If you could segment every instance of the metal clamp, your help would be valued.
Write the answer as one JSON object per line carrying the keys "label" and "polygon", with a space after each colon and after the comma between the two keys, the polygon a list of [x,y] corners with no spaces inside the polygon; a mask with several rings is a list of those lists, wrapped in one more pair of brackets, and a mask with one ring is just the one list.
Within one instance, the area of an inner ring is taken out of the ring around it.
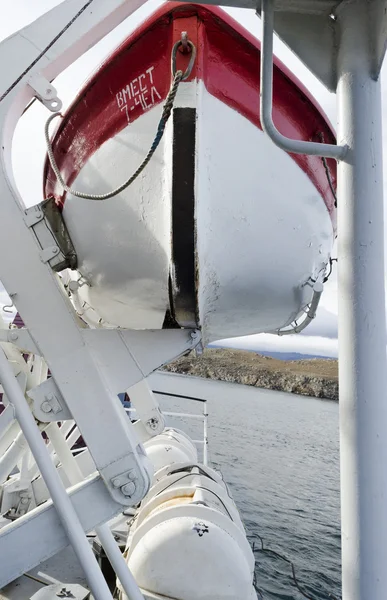
{"label": "metal clamp", "polygon": [[40,253],[40,257],[43,263],[48,263],[56,272],[61,271],[66,268],[76,269],[77,261],[76,253],[71,240],[62,216],[55,202],[55,198],[49,198],[37,206],[27,209],[24,213],[24,220],[27,226],[33,230],[34,234],[42,249]]}
{"label": "metal clamp", "polygon": [[71,420],[72,416],[53,378],[50,378],[43,382],[39,386],[28,391],[27,394],[33,401],[33,411],[35,418],[44,423],[58,421]]}
{"label": "metal clamp", "polygon": [[305,314],[305,318],[301,323],[297,323],[297,321],[294,321],[294,325],[292,325],[287,329],[280,329],[270,332],[279,336],[297,334],[304,330],[311,322],[315,318],[317,310],[321,297],[323,290],[323,283],[319,281],[314,283],[313,290],[313,294],[312,299],[307,309],[304,309]]}
{"label": "metal clamp", "polygon": [[24,212],[24,220],[26,224],[28,227],[32,227],[42,220],[43,220],[44,216],[43,212],[40,207],[40,206],[37,205],[27,209]]}
{"label": "metal clamp", "polygon": [[124,496],[129,497],[129,498],[133,496],[136,490],[136,485],[135,481],[136,477],[135,474],[135,470],[131,470],[114,477],[111,481],[114,488],[120,488],[120,489]]}
{"label": "metal clamp", "polygon": [[28,81],[28,85],[34,90],[36,98],[45,106],[52,112],[57,112],[61,110],[62,106],[62,102],[58,97],[56,88],[40,73],[36,73],[31,75]]}
{"label": "metal clamp", "polygon": [[[139,445],[136,449],[137,456],[131,453],[99,470],[101,475],[105,482],[113,499],[122,505],[127,506],[134,506],[139,503],[149,490],[153,473],[153,467],[143,448]],[[129,463],[130,458],[134,467],[122,471],[122,466]]]}

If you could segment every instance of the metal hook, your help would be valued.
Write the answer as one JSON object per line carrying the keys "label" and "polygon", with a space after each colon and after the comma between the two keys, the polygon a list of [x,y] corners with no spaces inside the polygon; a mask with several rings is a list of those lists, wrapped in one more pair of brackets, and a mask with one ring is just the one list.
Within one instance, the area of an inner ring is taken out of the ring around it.
{"label": "metal hook", "polygon": [[183,31],[181,34],[181,40],[182,44],[180,48],[181,53],[186,54],[190,53],[191,51],[191,49],[188,43],[188,35],[186,31]]}
{"label": "metal hook", "polygon": [[190,75],[192,71],[194,64],[196,56],[196,48],[194,44],[187,38],[185,41],[179,40],[175,43],[172,50],[171,65],[172,76],[175,77],[176,73],[176,59],[177,51],[180,47],[184,47],[185,42],[191,50],[191,55],[189,63],[185,71],[182,76],[181,81],[186,80]]}
{"label": "metal hook", "polygon": [[[15,308],[13,303],[9,305],[4,305],[2,308],[3,311],[7,313],[11,314],[13,313]],[[9,309],[11,310],[8,310]]]}

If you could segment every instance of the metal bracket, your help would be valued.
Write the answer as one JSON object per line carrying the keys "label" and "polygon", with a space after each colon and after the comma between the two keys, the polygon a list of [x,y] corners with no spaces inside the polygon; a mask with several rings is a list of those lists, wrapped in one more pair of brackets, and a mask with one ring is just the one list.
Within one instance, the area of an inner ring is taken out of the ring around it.
{"label": "metal bracket", "polygon": [[49,378],[37,387],[27,392],[27,394],[33,401],[33,413],[36,419],[42,422],[51,422],[69,420],[73,418],[67,406],[63,397],[55,383],[54,378]]}
{"label": "metal bracket", "polygon": [[[98,468],[104,480],[113,499],[125,506],[134,506],[139,503],[149,490],[153,473],[153,466],[140,445],[136,447],[137,457],[133,453],[129,453],[125,456],[110,464],[103,468]],[[134,467],[121,472],[122,467],[127,466],[130,461]],[[141,466],[144,474],[142,478],[138,468],[138,462]]]}
{"label": "metal bracket", "polygon": [[19,518],[25,514],[35,506],[35,502],[33,490],[30,482],[22,481],[12,478],[2,485],[1,512],[6,519],[13,521]]}
{"label": "metal bracket", "polygon": [[28,85],[33,89],[35,93],[35,97],[45,106],[52,112],[57,112],[61,110],[62,106],[62,101],[59,99],[56,88],[39,72],[30,76],[28,80]]}
{"label": "metal bracket", "polygon": [[200,332],[196,331],[171,329],[161,330],[148,330],[142,331],[118,329],[82,329],[81,334],[86,344],[90,349],[97,360],[99,367],[110,387],[117,394],[127,389],[140,381],[162,365],[192,350],[201,341]]}
{"label": "metal bracket", "polygon": [[317,309],[319,304],[324,287],[322,281],[316,281],[313,286],[313,294],[312,299],[308,307],[304,309],[305,317],[301,323],[297,323],[295,320],[288,329],[280,329],[268,332],[279,336],[297,334],[304,330],[311,322],[316,316]]}
{"label": "metal bracket", "polygon": [[40,252],[40,256],[43,263],[46,263],[50,261],[59,254],[60,249],[56,246],[51,246],[47,248],[46,248]]}
{"label": "metal bracket", "polygon": [[135,469],[128,471],[114,477],[111,481],[114,488],[119,488],[124,495],[124,496],[131,497],[133,496],[136,489],[135,478],[136,480],[135,473]]}
{"label": "metal bracket", "polygon": [[55,271],[59,272],[66,268],[76,269],[77,261],[77,256],[62,216],[55,202],[54,198],[49,198],[37,206],[32,207],[24,211],[24,221],[28,227],[32,229],[42,249],[40,253],[40,259],[44,264],[48,263]]}
{"label": "metal bracket", "polygon": [[44,216],[40,206],[34,206],[24,211],[24,220],[26,224],[28,227],[32,227],[42,220]]}

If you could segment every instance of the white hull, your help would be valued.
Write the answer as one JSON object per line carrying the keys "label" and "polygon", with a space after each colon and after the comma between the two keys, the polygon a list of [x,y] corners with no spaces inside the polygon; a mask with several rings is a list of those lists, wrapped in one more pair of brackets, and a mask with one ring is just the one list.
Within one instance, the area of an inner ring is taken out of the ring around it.
{"label": "white hull", "polygon": [[[313,290],[306,283],[323,271],[328,261],[334,238],[332,223],[324,201],[310,180],[289,155],[280,150],[249,120],[210,94],[202,82],[182,83],[174,106],[197,108],[195,170],[195,205],[197,292],[199,319],[206,341],[278,329],[293,321],[311,299]],[[79,272],[88,284],[79,288],[77,307],[91,323],[141,329],[162,327],[169,301],[168,292],[168,275],[173,270],[171,252],[171,195],[173,126],[171,121],[154,157],[141,176],[119,196],[101,203],[68,196],[64,208],[64,218],[78,255]],[[156,106],[100,147],[83,167],[73,185],[75,189],[88,190],[93,193],[103,193],[117,186],[136,169],[151,145],[161,112],[161,106]],[[87,312],[88,305],[96,310]]]}

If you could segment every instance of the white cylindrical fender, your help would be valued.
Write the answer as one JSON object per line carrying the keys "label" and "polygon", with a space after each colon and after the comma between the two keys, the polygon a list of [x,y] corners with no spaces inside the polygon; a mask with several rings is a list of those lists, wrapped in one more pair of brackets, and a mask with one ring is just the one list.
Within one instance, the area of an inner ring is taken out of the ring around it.
{"label": "white cylindrical fender", "polygon": [[128,539],[126,553],[128,564],[146,599],[181,600],[252,600],[256,598],[253,583],[255,561],[236,507],[223,481],[215,471],[202,465],[186,464],[167,467],[156,473],[156,482],[141,505]]}
{"label": "white cylindrical fender", "polygon": [[198,458],[196,448],[194,445],[184,433],[173,429],[166,429],[163,433],[148,440],[144,444],[145,450],[154,467],[156,472],[168,465],[190,462],[196,463]]}
{"label": "white cylindrical fender", "polygon": [[[129,566],[140,587],[145,593],[149,592],[157,594],[166,599],[181,600],[245,600],[251,597],[252,583],[252,574],[247,560],[237,540],[219,524],[213,523],[210,515],[184,516],[175,514],[174,518],[166,519],[145,533],[134,549],[129,559]],[[156,548],[153,553],[150,548]]]}

